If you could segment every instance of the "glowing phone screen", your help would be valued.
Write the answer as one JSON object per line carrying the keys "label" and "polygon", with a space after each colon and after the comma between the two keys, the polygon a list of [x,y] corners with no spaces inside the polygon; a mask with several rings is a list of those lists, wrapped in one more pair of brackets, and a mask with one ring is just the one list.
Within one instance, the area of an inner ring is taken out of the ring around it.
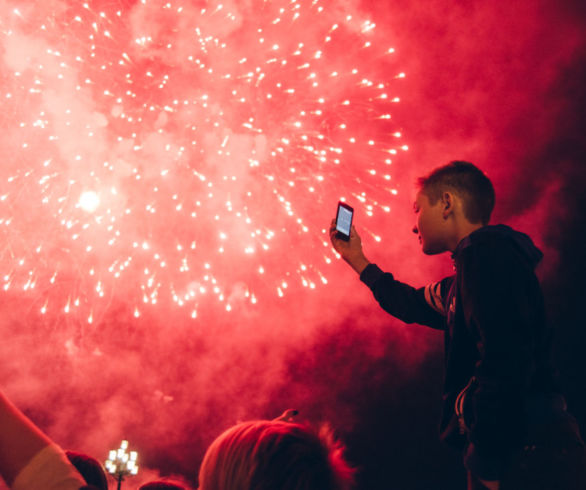
{"label": "glowing phone screen", "polygon": [[345,235],[349,236],[350,234],[353,212],[351,210],[339,205],[337,218],[336,223],[336,229]]}

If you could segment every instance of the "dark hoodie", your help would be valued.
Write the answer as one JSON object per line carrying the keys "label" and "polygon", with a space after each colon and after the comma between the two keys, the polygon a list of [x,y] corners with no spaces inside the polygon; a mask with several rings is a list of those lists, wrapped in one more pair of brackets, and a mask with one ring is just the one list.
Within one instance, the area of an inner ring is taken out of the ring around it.
{"label": "dark hoodie", "polygon": [[[526,417],[526,400],[554,396],[558,392],[550,362],[551,331],[546,322],[542,292],[534,269],[543,256],[528,236],[503,225],[483,227],[463,239],[453,253],[456,274],[436,283],[417,289],[396,280],[372,263],[363,271],[360,278],[368,286],[383,309],[407,323],[418,323],[445,331],[445,374],[440,432],[442,440],[458,448],[475,447],[475,461],[470,469],[483,479],[494,480],[500,477],[503,455],[522,445],[527,438]],[[461,415],[459,421],[455,407],[458,398]]]}

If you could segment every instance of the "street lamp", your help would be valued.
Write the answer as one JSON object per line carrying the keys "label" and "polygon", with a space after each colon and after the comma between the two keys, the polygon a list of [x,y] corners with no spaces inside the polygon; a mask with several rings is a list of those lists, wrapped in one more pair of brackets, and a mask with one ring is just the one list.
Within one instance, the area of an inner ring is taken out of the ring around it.
{"label": "street lamp", "polygon": [[125,476],[132,475],[136,475],[138,471],[138,466],[136,463],[138,455],[136,451],[127,452],[128,446],[128,441],[124,440],[121,443],[120,448],[116,450],[111,450],[109,453],[109,458],[105,463],[106,470],[115,477],[118,483],[117,490],[120,490],[122,482]]}

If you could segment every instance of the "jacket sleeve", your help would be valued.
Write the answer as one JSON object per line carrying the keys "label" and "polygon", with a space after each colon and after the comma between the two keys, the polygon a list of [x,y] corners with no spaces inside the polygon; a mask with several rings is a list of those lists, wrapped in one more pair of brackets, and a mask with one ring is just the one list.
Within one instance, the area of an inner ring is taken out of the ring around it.
{"label": "jacket sleeve", "polygon": [[436,329],[445,330],[445,317],[443,309],[442,294],[445,294],[447,285],[442,282],[418,289],[395,280],[392,274],[383,272],[376,264],[369,264],[361,274],[360,278],[371,290],[375,298],[383,309],[388,313],[406,323],[416,323]]}
{"label": "jacket sleeve", "polygon": [[[515,443],[520,432],[519,425],[522,418],[522,403],[533,369],[533,355],[536,331],[544,320],[541,291],[533,270],[522,259],[512,245],[487,242],[467,249],[462,256],[460,290],[461,299],[466,322],[477,340],[479,359],[475,365],[473,381],[464,406],[465,416],[467,420],[469,441],[473,446],[479,460],[496,460],[505,447]],[[491,480],[495,475],[477,475]]]}

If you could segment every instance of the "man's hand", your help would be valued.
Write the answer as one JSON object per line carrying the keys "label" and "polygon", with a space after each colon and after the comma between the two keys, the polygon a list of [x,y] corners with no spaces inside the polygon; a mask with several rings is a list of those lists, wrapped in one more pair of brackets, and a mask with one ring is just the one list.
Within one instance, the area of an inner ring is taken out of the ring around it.
{"label": "man's hand", "polygon": [[360,274],[369,263],[368,259],[364,255],[362,248],[361,239],[353,225],[351,228],[350,239],[347,241],[341,239],[337,236],[336,223],[335,219],[331,221],[330,230],[330,239],[334,248],[351,267],[359,274]]}

